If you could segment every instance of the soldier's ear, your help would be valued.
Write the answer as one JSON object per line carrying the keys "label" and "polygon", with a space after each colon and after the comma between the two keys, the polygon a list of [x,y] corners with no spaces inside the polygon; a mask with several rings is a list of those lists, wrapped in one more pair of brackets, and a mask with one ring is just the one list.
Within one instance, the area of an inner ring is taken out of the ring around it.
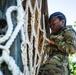
{"label": "soldier's ear", "polygon": [[62,25],[66,24],[65,23],[65,20],[62,20]]}

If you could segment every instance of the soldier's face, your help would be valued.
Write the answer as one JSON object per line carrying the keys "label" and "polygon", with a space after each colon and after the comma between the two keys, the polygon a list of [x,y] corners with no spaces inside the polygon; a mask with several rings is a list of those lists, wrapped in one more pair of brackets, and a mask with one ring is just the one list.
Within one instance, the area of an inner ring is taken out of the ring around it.
{"label": "soldier's face", "polygon": [[63,20],[59,20],[58,18],[54,17],[50,20],[50,27],[52,31],[52,33],[57,34],[63,26]]}

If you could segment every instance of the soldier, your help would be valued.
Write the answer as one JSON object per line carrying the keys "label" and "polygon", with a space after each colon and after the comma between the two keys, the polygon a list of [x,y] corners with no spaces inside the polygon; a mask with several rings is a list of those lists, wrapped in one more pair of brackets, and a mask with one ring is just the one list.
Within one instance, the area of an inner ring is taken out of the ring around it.
{"label": "soldier", "polygon": [[39,72],[39,75],[69,75],[69,65],[68,58],[69,54],[71,54],[75,53],[76,49],[76,33],[72,27],[73,26],[66,26],[66,18],[64,14],[60,12],[57,12],[53,13],[51,16],[50,14],[49,22],[52,33],[50,35],[50,39],[49,37],[50,41],[49,43],[47,42],[46,41],[44,48],[46,54],[46,51],[49,55],[49,56],[45,63],[41,65]]}

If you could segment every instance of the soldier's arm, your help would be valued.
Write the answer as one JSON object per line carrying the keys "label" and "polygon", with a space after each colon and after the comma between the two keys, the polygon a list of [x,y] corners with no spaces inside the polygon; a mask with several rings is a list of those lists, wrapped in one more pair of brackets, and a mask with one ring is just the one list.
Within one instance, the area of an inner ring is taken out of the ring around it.
{"label": "soldier's arm", "polygon": [[55,40],[55,43],[59,50],[62,50],[60,51],[64,52],[68,54],[71,53],[75,53],[76,49],[76,35],[74,31],[72,30],[67,30],[64,35],[64,40],[60,41],[61,40]]}
{"label": "soldier's arm", "polygon": [[47,43],[49,42],[45,40],[45,41],[43,49],[46,53],[47,52],[50,50],[50,45]]}

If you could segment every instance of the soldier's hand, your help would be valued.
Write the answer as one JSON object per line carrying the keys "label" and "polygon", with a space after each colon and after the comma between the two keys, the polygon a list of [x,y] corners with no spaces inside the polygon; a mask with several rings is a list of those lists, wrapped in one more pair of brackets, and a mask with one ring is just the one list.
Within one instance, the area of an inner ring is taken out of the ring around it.
{"label": "soldier's hand", "polygon": [[48,44],[49,45],[55,45],[55,42],[51,40],[50,40]]}

